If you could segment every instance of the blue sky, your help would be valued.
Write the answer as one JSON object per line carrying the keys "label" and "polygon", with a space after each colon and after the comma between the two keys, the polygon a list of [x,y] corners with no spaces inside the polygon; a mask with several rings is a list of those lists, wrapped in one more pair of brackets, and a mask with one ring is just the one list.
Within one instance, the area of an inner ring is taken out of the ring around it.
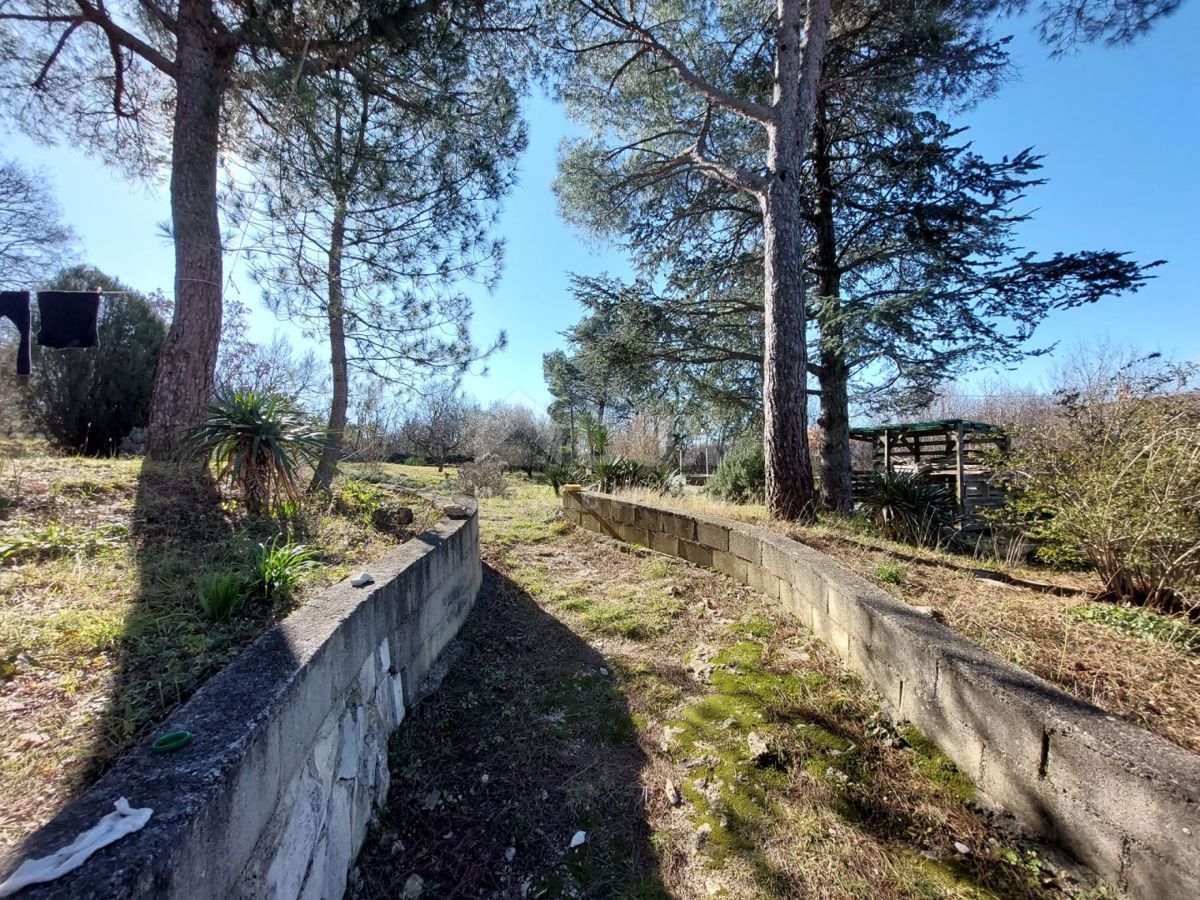
{"label": "blue sky", "polygon": [[[1200,2],[1191,2],[1130,48],[1089,47],[1066,60],[1052,61],[1021,23],[1008,23],[1020,76],[963,119],[977,148],[988,155],[1012,154],[1030,145],[1046,156],[1044,172],[1050,183],[1035,191],[1026,203],[1038,213],[1020,232],[1025,246],[1040,252],[1106,248],[1132,251],[1139,260],[1167,259],[1154,281],[1135,296],[1102,301],[1098,306],[1054,314],[1034,338],[1037,344],[1089,342],[1102,339],[1200,361],[1200,172],[1200,58],[1194,42],[1200,34]],[[503,277],[493,293],[474,286],[476,336],[484,343],[503,328],[509,335],[509,347],[490,362],[488,376],[470,376],[466,388],[483,400],[525,398],[540,407],[548,401],[541,375],[541,355],[562,343],[560,332],[576,320],[578,311],[567,290],[568,272],[628,274],[629,267],[618,251],[599,245],[560,222],[551,190],[559,141],[572,130],[561,109],[545,98],[534,97],[527,104],[531,141],[522,163],[520,184],[506,203],[499,230],[508,244]],[[5,135],[4,152],[46,172],[81,243],[81,258],[142,289],[170,286],[173,279],[171,251],[156,226],[169,218],[166,186],[133,184],[67,147],[42,148],[20,135]],[[257,290],[242,275],[242,258],[230,256],[231,288],[253,305],[253,333],[263,340],[282,324],[257,303]],[[1024,363],[1011,377],[1020,382],[1039,382],[1049,363],[1043,359]]]}

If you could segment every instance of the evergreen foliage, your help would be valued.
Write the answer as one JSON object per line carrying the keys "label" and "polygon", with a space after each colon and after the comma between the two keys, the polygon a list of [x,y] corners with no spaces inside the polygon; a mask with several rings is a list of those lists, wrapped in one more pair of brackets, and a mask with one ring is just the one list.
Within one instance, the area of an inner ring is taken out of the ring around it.
{"label": "evergreen foliage", "polygon": [[57,290],[105,290],[98,327],[99,346],[75,350],[48,350],[32,342],[33,370],[25,393],[31,424],[61,450],[89,455],[112,455],[131,432],[148,424],[156,367],[167,327],[156,309],[164,304],[161,296],[146,296],[93,267],[81,265],[62,270],[46,287]]}

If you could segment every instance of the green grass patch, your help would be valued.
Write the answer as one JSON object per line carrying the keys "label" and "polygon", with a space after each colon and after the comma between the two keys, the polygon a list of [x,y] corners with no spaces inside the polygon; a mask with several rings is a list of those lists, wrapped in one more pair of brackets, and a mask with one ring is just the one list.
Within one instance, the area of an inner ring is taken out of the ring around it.
{"label": "green grass patch", "polygon": [[1163,643],[1184,652],[1200,654],[1200,627],[1191,624],[1183,618],[1161,614],[1145,608],[1111,604],[1089,603],[1071,608],[1070,613],[1078,619],[1112,628],[1119,632],[1146,640]]}

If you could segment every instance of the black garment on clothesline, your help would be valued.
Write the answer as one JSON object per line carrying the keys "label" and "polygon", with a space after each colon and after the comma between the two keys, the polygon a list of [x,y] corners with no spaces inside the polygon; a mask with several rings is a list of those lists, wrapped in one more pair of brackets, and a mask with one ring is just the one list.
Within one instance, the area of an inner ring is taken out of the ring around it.
{"label": "black garment on clothesline", "polygon": [[38,342],[40,346],[56,349],[83,348],[98,346],[98,321],[100,292],[42,291],[37,296],[40,319]]}
{"label": "black garment on clothesline", "polygon": [[2,291],[0,295],[0,317],[9,318],[17,327],[19,334],[16,371],[18,375],[29,376],[31,369],[31,357],[30,334],[31,328],[30,295],[29,291]]}

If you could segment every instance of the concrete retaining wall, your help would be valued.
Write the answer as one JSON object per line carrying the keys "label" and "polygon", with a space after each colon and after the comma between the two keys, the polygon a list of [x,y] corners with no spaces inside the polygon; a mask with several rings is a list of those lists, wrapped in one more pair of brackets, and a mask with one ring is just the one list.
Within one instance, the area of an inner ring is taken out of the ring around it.
{"label": "concrete retaining wall", "polygon": [[64,846],[107,814],[118,796],[155,811],[146,828],[98,852],[81,869],[47,885],[27,888],[19,898],[296,898],[340,898],[373,810],[382,804],[388,788],[387,738],[401,720],[438,654],[456,634],[473,605],[482,577],[474,502],[463,500],[468,518],[447,520],[369,567],[376,584],[357,589],[342,581],[305,605],[260,638],[200,690],[158,733],[180,728],[193,732],[193,743],[172,755],[156,756],[148,750],[149,740],[122,759],[101,781],[52,820],[21,848],[22,856],[45,856]]}
{"label": "concrete retaining wall", "polygon": [[565,515],[585,528],[720,571],[775,598],[832,647],[904,718],[911,721],[973,778],[985,799],[1016,816],[1024,825],[1060,844],[1120,889],[1140,898],[1200,898],[1200,756],[1114,717],[986,651],[815,550],[763,528],[588,492],[563,493]]}

